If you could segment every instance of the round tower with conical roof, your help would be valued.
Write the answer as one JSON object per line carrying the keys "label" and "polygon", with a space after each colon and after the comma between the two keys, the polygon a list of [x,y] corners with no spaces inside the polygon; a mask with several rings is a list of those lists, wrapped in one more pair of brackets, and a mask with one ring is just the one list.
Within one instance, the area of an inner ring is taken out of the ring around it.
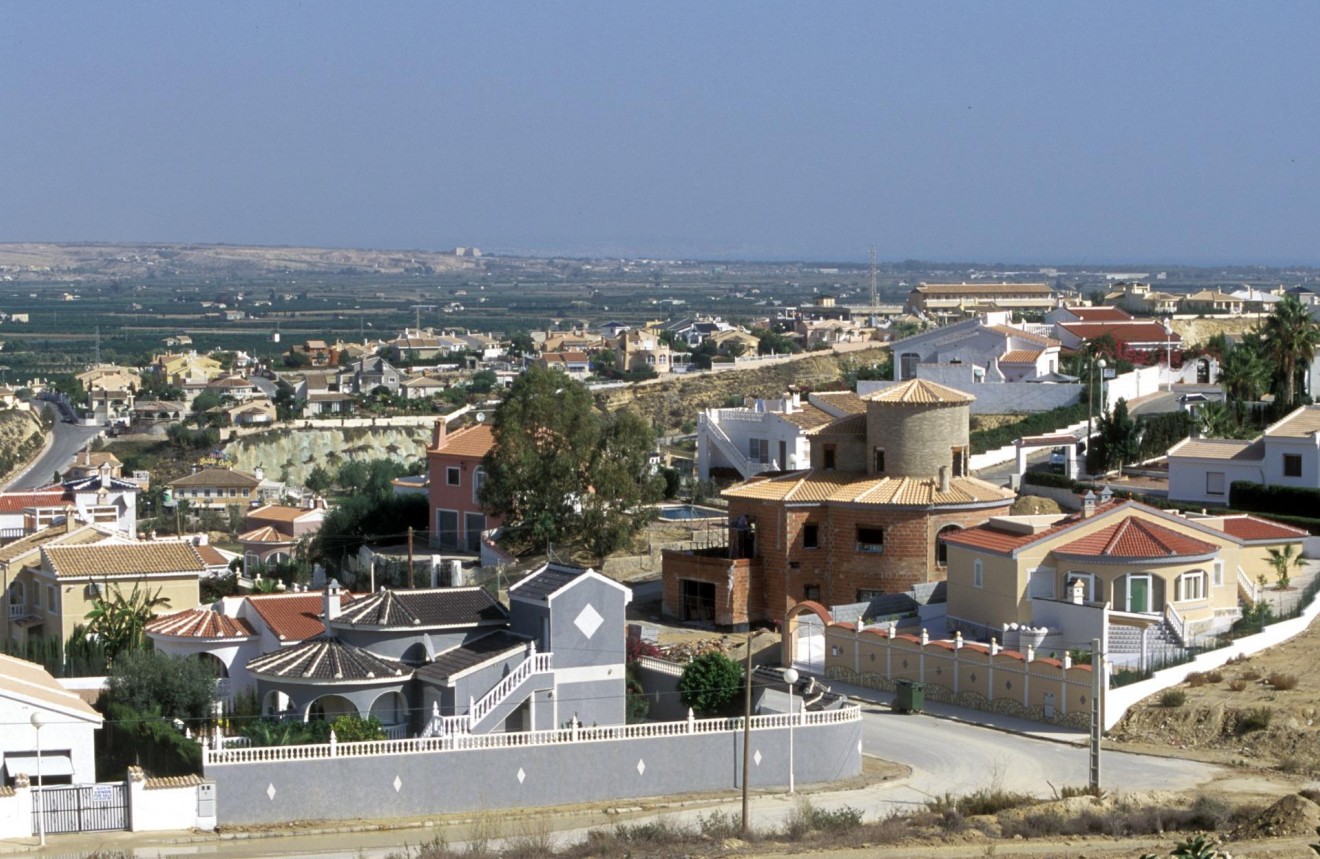
{"label": "round tower with conical roof", "polygon": [[868,455],[867,473],[875,476],[935,479],[966,476],[969,447],[969,408],[974,396],[924,379],[914,379],[861,397],[867,402],[866,434]]}

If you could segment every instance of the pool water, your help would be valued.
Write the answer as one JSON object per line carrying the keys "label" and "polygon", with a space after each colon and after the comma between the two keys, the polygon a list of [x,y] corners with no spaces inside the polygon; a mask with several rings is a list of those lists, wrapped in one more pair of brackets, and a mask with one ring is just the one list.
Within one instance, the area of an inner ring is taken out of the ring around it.
{"label": "pool water", "polygon": [[720,509],[693,505],[683,505],[679,506],[663,507],[659,509],[659,518],[670,521],[702,520],[716,518],[723,518],[727,515],[726,511]]}

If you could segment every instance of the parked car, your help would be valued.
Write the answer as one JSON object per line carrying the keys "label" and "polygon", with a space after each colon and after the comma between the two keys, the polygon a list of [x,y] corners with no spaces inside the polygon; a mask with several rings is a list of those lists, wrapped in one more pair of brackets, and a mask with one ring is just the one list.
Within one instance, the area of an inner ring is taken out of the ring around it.
{"label": "parked car", "polygon": [[1057,447],[1052,450],[1049,457],[1049,467],[1051,472],[1063,473],[1066,471],[1067,461],[1067,450],[1063,447]]}

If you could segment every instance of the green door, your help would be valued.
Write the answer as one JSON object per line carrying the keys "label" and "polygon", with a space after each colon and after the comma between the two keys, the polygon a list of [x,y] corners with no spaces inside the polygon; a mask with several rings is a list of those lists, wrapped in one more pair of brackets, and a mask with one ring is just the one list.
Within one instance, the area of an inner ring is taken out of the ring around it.
{"label": "green door", "polygon": [[1150,595],[1151,583],[1149,575],[1133,575],[1129,577],[1128,600],[1128,611],[1134,613],[1146,613],[1150,611]]}

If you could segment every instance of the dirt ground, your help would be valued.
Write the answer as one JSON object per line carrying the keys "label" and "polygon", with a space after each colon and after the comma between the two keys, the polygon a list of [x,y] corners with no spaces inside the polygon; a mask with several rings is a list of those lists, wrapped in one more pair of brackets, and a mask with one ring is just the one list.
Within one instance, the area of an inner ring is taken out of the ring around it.
{"label": "dirt ground", "polygon": [[[1320,624],[1314,624],[1305,633],[1285,643],[1175,687],[1186,696],[1179,706],[1163,706],[1161,696],[1153,696],[1134,707],[1110,734],[1118,747],[1139,751],[1159,750],[1232,765],[1274,768],[1283,773],[1320,778],[1320,673],[1314,669],[1320,659]],[[1272,674],[1286,687],[1289,676],[1295,680],[1295,688],[1281,689],[1270,683]]]}

